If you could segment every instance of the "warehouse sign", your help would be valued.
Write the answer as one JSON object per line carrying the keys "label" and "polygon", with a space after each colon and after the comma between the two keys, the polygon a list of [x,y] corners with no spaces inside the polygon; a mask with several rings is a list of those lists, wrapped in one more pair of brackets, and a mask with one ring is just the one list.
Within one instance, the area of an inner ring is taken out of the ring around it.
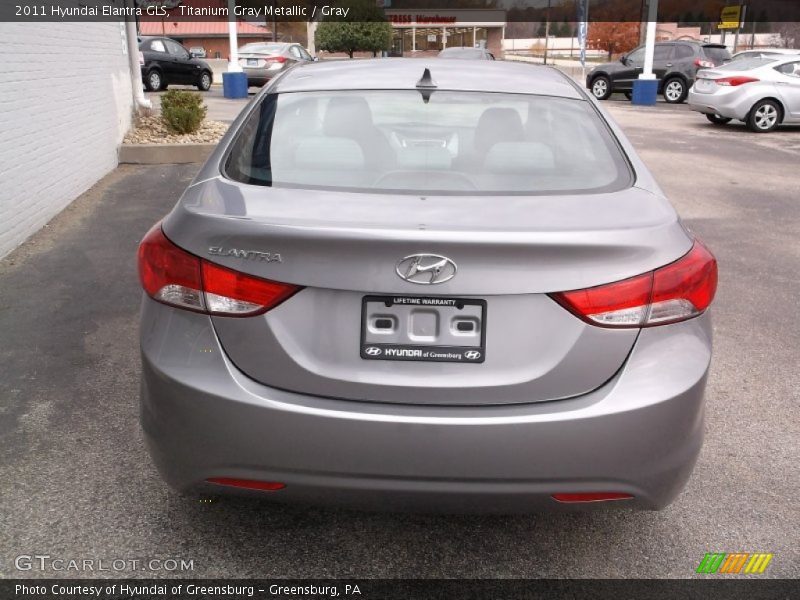
{"label": "warehouse sign", "polygon": [[742,6],[727,6],[722,8],[720,16],[720,22],[718,26],[719,29],[739,29],[741,22]]}

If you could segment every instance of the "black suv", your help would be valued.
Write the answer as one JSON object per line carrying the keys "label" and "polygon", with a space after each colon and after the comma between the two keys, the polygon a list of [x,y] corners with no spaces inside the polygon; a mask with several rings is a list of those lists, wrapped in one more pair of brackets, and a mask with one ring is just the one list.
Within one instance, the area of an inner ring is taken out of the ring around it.
{"label": "black suv", "polygon": [[207,62],[194,57],[177,41],[164,37],[142,37],[139,44],[141,73],[143,81],[146,88],[151,91],[165,90],[169,84],[177,84],[193,85],[206,92],[211,86],[213,81],[212,71]]}
{"label": "black suv", "polygon": [[[732,58],[724,45],[681,40],[680,41],[656,43],[654,48],[653,71],[659,82],[659,91],[668,103],[683,103],[693,83],[698,69],[719,66]],[[587,75],[586,86],[598,100],[606,100],[613,92],[624,92],[630,97],[634,82],[643,71],[645,47],[641,46],[622,56],[618,62],[601,64],[591,70]]]}

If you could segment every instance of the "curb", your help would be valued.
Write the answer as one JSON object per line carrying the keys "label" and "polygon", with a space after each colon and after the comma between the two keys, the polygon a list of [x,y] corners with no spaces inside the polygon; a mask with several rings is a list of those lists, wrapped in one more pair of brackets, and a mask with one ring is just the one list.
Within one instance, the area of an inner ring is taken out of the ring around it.
{"label": "curb", "polygon": [[218,144],[124,144],[120,146],[118,160],[119,164],[134,164],[145,165],[199,163],[205,162]]}

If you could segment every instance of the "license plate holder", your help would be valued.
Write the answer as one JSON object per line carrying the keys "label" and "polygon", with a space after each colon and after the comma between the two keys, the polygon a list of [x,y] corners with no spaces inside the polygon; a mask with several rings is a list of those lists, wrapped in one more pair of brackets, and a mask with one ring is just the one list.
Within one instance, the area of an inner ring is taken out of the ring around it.
{"label": "license plate holder", "polygon": [[393,295],[367,295],[362,298],[360,349],[361,358],[367,360],[436,362],[481,363],[485,362],[486,320],[486,300],[467,298]]}
{"label": "license plate holder", "polygon": [[257,67],[258,65],[258,59],[247,58],[247,66],[252,67]]}

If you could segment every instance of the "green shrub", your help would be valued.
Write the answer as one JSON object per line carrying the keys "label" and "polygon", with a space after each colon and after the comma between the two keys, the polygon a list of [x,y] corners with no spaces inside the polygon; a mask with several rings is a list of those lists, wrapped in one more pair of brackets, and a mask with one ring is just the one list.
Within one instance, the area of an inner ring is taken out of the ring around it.
{"label": "green shrub", "polygon": [[169,90],[161,97],[161,112],[163,120],[169,129],[177,133],[184,134],[196,132],[199,128],[206,116],[207,110],[202,101],[200,94],[186,91],[174,90]]}

